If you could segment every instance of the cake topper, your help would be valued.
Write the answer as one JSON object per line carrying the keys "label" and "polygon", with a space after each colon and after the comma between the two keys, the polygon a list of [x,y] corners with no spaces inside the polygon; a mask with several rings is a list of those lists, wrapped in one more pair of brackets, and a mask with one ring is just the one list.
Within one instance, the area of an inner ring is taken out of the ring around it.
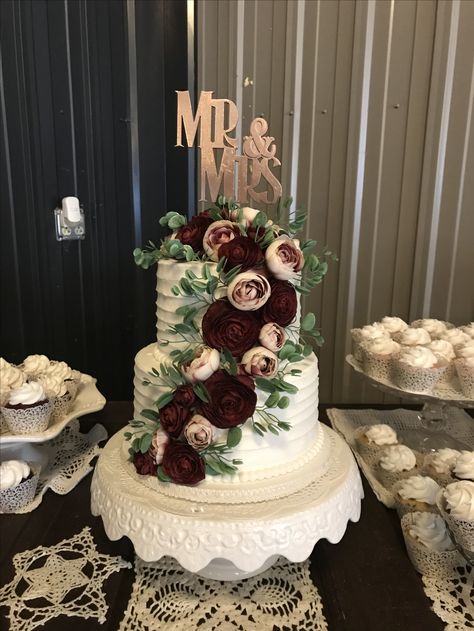
{"label": "cake topper", "polygon": [[[241,156],[237,154],[238,140],[229,135],[236,127],[238,119],[238,109],[234,102],[228,99],[213,99],[213,91],[201,91],[195,115],[193,113],[189,91],[177,91],[177,129],[176,146],[183,146],[183,127],[187,146],[193,147],[199,127],[199,148],[201,152],[200,192],[199,201],[206,201],[206,184],[212,201],[216,200],[222,185],[224,197],[235,199],[239,203],[244,204],[252,201],[258,204],[276,204],[282,195],[282,185],[270,168],[282,165],[276,155],[276,147],[273,136],[265,135],[268,130],[268,123],[263,117],[257,117],[250,123],[250,135],[244,137]],[[270,186],[272,194],[267,190],[257,191],[262,179]],[[215,149],[222,150],[222,154],[219,168],[217,169]]]}

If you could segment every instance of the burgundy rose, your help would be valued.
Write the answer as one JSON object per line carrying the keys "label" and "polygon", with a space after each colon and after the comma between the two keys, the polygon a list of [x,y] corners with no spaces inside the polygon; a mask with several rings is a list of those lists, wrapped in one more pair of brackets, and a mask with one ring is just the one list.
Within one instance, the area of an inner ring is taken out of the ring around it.
{"label": "burgundy rose", "polygon": [[295,319],[297,308],[297,300],[296,291],[292,285],[286,281],[274,280],[270,280],[271,290],[271,295],[261,310],[263,323],[274,322],[283,327],[287,326]]}
{"label": "burgundy rose", "polygon": [[207,217],[202,215],[198,215],[193,217],[187,224],[179,228],[175,237],[185,245],[190,245],[196,253],[197,252],[202,251],[203,245],[203,237],[207,229],[213,221],[211,217]]}
{"label": "burgundy rose", "polygon": [[159,412],[161,427],[166,433],[175,438],[179,436],[190,413],[189,409],[181,405],[173,399],[173,400],[162,408]]}
{"label": "burgundy rose", "polygon": [[222,429],[231,428],[240,425],[253,415],[256,406],[257,398],[256,393],[249,387],[239,379],[230,375],[225,370],[220,370],[215,373],[204,383],[209,397],[209,401],[202,404],[201,409],[204,416],[215,426]]}
{"label": "burgundy rose", "polygon": [[182,385],[177,388],[174,394],[173,401],[184,407],[188,408],[192,406],[195,402],[196,398],[192,385],[188,384],[189,385]]}
{"label": "burgundy rose", "polygon": [[144,453],[139,452],[134,454],[133,459],[133,463],[135,467],[138,474],[143,475],[156,475],[157,467],[156,461],[150,453]]}
{"label": "burgundy rose", "polygon": [[233,268],[240,265],[242,271],[252,268],[263,261],[263,252],[255,241],[246,236],[237,236],[232,240],[219,246],[218,254],[219,258],[226,257],[227,260],[223,270],[228,271]]}
{"label": "burgundy rose", "polygon": [[257,343],[260,330],[260,319],[259,312],[247,311],[242,311],[234,308],[227,299],[220,299],[209,306],[202,320],[202,327],[203,339],[207,345],[220,351],[227,347],[234,357],[240,358],[243,354]]}
{"label": "burgundy rose", "polygon": [[166,447],[163,458],[162,465],[164,473],[174,482],[178,484],[189,485],[194,485],[205,479],[205,465],[203,460],[195,449],[188,444],[180,441],[171,440]]}

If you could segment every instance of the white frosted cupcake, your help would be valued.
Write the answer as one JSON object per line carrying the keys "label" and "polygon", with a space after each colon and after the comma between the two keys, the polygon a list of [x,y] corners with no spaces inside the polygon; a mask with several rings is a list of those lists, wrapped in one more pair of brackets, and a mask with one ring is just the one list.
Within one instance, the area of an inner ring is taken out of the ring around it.
{"label": "white frosted cupcake", "polygon": [[440,339],[444,339],[452,344],[455,350],[457,346],[461,346],[469,342],[472,338],[466,333],[459,328],[455,328],[451,329],[448,329],[444,334],[440,336]]}
{"label": "white frosted cupcake", "polygon": [[373,323],[375,324],[365,326],[361,328],[356,328],[351,330],[352,344],[352,353],[355,359],[360,362],[362,361],[361,350],[361,344],[381,337],[386,338],[390,338],[389,334],[383,326],[379,323]]}
{"label": "white frosted cupcake", "polygon": [[456,567],[465,565],[464,561],[457,550],[446,528],[445,522],[439,515],[428,512],[413,512],[403,515],[401,522],[402,530],[409,558],[417,571],[427,576],[439,575],[440,570],[449,573]]}
{"label": "white frosted cupcake", "polygon": [[431,393],[434,387],[441,377],[447,368],[448,362],[438,357],[426,347],[422,346],[413,346],[415,347],[402,348],[398,357],[394,362],[393,371],[393,379],[395,384],[401,389],[418,393]]}
{"label": "white frosted cupcake", "polygon": [[426,319],[420,319],[412,322],[410,326],[416,328],[421,328],[425,330],[429,334],[432,339],[437,339],[441,337],[446,331],[448,327],[446,322],[436,319],[428,318]]}
{"label": "white frosted cupcake", "polygon": [[408,324],[402,319],[398,317],[394,316],[384,316],[380,322],[380,323],[389,334],[391,336],[401,332],[408,328]]}
{"label": "white frosted cupcake", "polygon": [[457,543],[463,550],[468,552],[471,558],[474,554],[474,482],[469,480],[464,480],[451,483],[440,491],[437,497],[437,501],[438,507]]}
{"label": "white frosted cupcake", "polygon": [[468,335],[473,339],[474,339],[474,322],[472,322],[468,324],[461,327],[460,327],[462,331]]}
{"label": "white frosted cupcake", "polygon": [[431,337],[429,333],[425,330],[421,328],[408,327],[408,328],[395,335],[394,334],[394,339],[400,344],[404,346],[415,346],[426,345],[431,342]]}
{"label": "white frosted cupcake", "polygon": [[474,357],[468,357],[464,358],[459,358],[454,361],[455,368],[458,376],[462,392],[464,396],[470,399],[474,399]]}
{"label": "white frosted cupcake", "polygon": [[456,375],[455,367],[453,362],[456,356],[454,349],[451,343],[445,340],[439,339],[435,339],[429,344],[427,346],[442,363],[447,363],[447,367],[438,382],[438,387],[453,387],[453,380]]}
{"label": "white frosted cupcake", "polygon": [[462,359],[470,358],[474,357],[474,339],[471,340],[463,344],[456,346],[455,353],[455,357]]}
{"label": "white frosted cupcake", "polygon": [[48,368],[50,361],[47,356],[38,354],[34,354],[26,357],[22,364],[23,371],[29,379],[36,379],[36,377],[44,372]]}
{"label": "white frosted cupcake", "polygon": [[397,355],[400,350],[400,345],[389,337],[381,337],[367,341],[361,343],[360,350],[362,361],[362,367],[365,373],[377,380],[387,381],[391,381],[392,363],[393,357]]}
{"label": "white frosted cupcake", "polygon": [[7,361],[3,358],[0,358],[0,383],[3,388],[15,389],[21,386],[26,380],[25,376],[21,370],[17,367]]}
{"label": "white frosted cupcake", "polygon": [[419,473],[418,460],[417,455],[407,446],[398,444],[391,446],[385,448],[379,458],[378,462],[375,467],[376,474],[381,483],[388,489],[401,479],[405,479]]}
{"label": "white frosted cupcake", "polygon": [[461,454],[461,452],[457,450],[449,448],[443,448],[425,455],[423,465],[423,473],[435,479],[440,485],[444,486],[453,482],[452,472],[458,458]]}
{"label": "white frosted cupcake", "polygon": [[436,496],[440,489],[439,484],[429,476],[415,475],[402,480],[398,481],[392,488],[397,511],[400,517],[409,512],[419,511],[420,512],[438,512],[436,504]]}
{"label": "white frosted cupcake", "polygon": [[370,464],[374,463],[385,447],[398,443],[396,431],[387,424],[375,424],[373,425],[359,427],[355,434],[355,442],[358,453]]}
{"label": "white frosted cupcake", "polygon": [[44,374],[38,378],[48,397],[52,399],[53,403],[52,417],[52,421],[55,421],[65,416],[69,411],[71,407],[73,399],[67,388],[66,382],[59,377],[52,375]]}
{"label": "white frosted cupcake", "polygon": [[37,382],[34,381],[25,383],[21,387],[10,390],[9,400],[7,404],[1,409],[6,422],[10,430],[14,434],[27,434],[41,432],[47,429],[52,411],[52,402],[47,396],[41,384]]}
{"label": "white frosted cupcake", "polygon": [[19,460],[11,460],[0,463],[0,512],[5,513],[12,513],[19,510],[28,504],[33,500],[36,491],[39,475],[39,471],[31,468],[25,461]]}
{"label": "white frosted cupcake", "polygon": [[460,480],[469,480],[474,481],[474,451],[462,451],[456,460],[453,469],[453,473],[454,477]]}

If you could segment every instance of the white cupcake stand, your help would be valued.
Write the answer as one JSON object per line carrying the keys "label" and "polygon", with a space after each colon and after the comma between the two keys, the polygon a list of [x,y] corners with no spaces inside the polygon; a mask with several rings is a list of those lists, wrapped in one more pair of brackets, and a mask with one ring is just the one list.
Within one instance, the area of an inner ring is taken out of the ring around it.
{"label": "white cupcake stand", "polygon": [[274,500],[233,504],[197,502],[170,496],[150,488],[141,481],[128,461],[123,446],[125,428],[113,436],[102,451],[95,469],[91,489],[91,510],[94,515],[101,516],[107,536],[114,541],[126,536],[131,540],[139,557],[148,562],[156,561],[165,556],[170,556],[178,561],[182,567],[207,578],[219,580],[238,580],[256,575],[270,567],[280,555],[293,562],[300,562],[308,558],[317,542],[324,537],[334,544],[342,538],[349,520],[358,522],[363,494],[359,472],[349,447],[339,435],[322,424],[327,447],[327,465],[322,473],[320,469],[302,490]]}

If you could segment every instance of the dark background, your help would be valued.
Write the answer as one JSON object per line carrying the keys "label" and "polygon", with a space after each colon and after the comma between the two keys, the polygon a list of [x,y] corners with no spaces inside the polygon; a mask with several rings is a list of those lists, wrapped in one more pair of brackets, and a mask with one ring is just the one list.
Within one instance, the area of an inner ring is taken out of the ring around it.
{"label": "dark background", "polygon": [[[155,338],[155,270],[144,271],[134,266],[132,249],[163,236],[157,219],[169,209],[187,211],[189,150],[175,149],[176,107],[175,90],[188,89],[187,22],[186,0],[136,0],[132,5],[120,0],[15,0],[0,1],[0,98],[1,314],[0,355],[17,364],[28,354],[42,353],[95,376],[100,390],[109,399],[130,399],[132,395],[133,359],[136,352]],[[64,196],[76,195],[85,209],[86,237],[83,241],[57,242],[55,235],[53,210]]]}

